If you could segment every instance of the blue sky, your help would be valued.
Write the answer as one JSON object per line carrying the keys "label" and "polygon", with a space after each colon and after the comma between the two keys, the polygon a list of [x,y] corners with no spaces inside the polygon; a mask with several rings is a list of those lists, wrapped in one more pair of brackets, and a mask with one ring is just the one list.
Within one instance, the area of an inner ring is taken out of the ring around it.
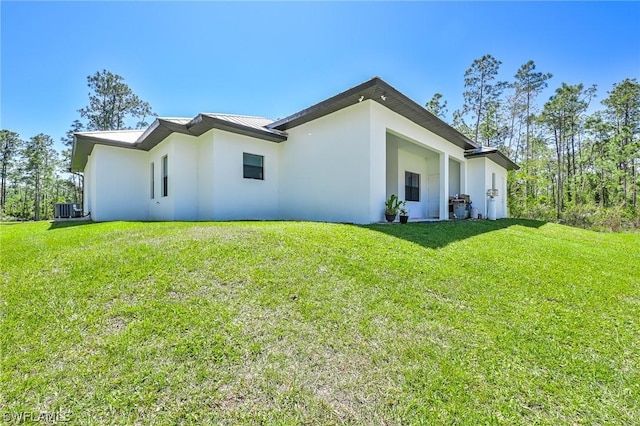
{"label": "blue sky", "polygon": [[377,75],[422,105],[437,91],[449,102],[449,113],[462,105],[463,75],[474,59],[488,53],[502,61],[500,79],[510,79],[520,65],[533,58],[539,70],[555,74],[545,95],[545,99],[562,83],[598,84],[599,102],[614,83],[627,78],[640,78],[640,2],[414,2],[286,3],[149,2],[0,2],[1,23],[1,127],[20,133],[25,139],[43,131],[58,141],[80,115],[76,111],[88,103],[87,76],[103,69],[122,75],[135,93],[148,102],[160,116],[194,116],[200,112],[223,112],[282,118]]}

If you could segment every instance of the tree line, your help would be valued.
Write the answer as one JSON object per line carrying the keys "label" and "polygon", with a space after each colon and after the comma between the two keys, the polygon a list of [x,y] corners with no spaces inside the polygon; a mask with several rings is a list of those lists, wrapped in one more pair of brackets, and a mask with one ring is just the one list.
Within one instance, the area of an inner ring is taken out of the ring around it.
{"label": "tree line", "polygon": [[[540,96],[552,77],[551,73],[537,71],[534,61],[529,61],[516,70],[511,81],[498,81],[501,62],[489,54],[475,60],[464,74],[463,108],[453,112],[452,126],[479,144],[499,148],[520,166],[519,170],[510,172],[508,190],[508,204],[511,216],[545,220],[553,220],[579,226],[605,229],[640,228],[640,212],[637,194],[640,187],[638,176],[640,164],[640,85],[636,79],[627,78],[613,85],[598,105],[594,102],[598,95],[596,85],[562,83],[546,101],[540,101]],[[437,93],[426,103],[426,108],[442,119],[447,115],[447,103],[441,94]]]}
{"label": "tree line", "polygon": [[71,173],[70,168],[73,133],[81,131],[116,130],[135,128],[144,128],[148,126],[147,118],[155,115],[147,102],[141,100],[124,81],[122,76],[104,70],[86,78],[90,91],[88,105],[78,110],[80,118],[73,122],[70,129],[61,140],[65,148],[60,153],[54,148],[55,142],[51,136],[42,133],[24,140],[18,133],[8,130],[0,130],[0,212],[3,220],[38,220],[51,219],[54,214],[54,203],[65,202],[82,203],[83,187],[83,176],[79,173]]}
{"label": "tree line", "polygon": [[[508,204],[511,216],[545,220],[554,220],[581,226],[614,229],[625,227],[640,227],[640,211],[638,204],[640,153],[640,84],[634,79],[627,78],[610,88],[596,110],[592,112],[597,93],[596,85],[562,83],[546,101],[539,99],[553,75],[549,72],[539,72],[533,60],[518,68],[510,81],[498,81],[501,62],[488,54],[475,60],[464,74],[463,107],[452,112],[452,126],[479,144],[499,148],[520,166],[519,170],[510,172],[508,187]],[[80,118],[74,121],[66,135],[60,139],[66,148],[59,152],[55,151],[53,138],[45,133],[24,140],[16,133],[9,130],[0,130],[0,210],[4,219],[34,220],[51,219],[55,202],[82,202],[83,175],[69,172],[73,131],[114,130],[147,127],[147,118],[155,116],[149,104],[138,97],[119,75],[104,70],[86,78],[90,90],[88,105],[78,110]],[[426,104],[426,108],[445,121],[448,115],[447,101],[437,92]]]}

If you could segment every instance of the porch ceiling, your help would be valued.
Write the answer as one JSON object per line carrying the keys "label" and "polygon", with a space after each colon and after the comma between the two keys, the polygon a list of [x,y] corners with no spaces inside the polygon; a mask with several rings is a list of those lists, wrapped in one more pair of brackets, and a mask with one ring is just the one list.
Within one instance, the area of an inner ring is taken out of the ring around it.
{"label": "porch ceiling", "polygon": [[391,132],[387,132],[387,142],[393,143],[397,145],[398,149],[400,149],[425,158],[435,158],[439,157],[439,153],[437,151],[433,150],[426,146],[422,145],[416,143],[401,137]]}

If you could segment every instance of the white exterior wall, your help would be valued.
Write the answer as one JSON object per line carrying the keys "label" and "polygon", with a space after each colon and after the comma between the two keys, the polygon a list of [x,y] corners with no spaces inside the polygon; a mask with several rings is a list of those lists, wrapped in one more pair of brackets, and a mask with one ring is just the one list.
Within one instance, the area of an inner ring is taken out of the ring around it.
{"label": "white exterior wall", "polygon": [[94,178],[90,184],[90,198],[89,203],[92,219],[96,221],[131,220],[146,220],[148,216],[148,168],[146,152],[103,145],[95,145],[91,157],[90,175]]}
{"label": "white exterior wall", "polygon": [[197,142],[198,150],[197,166],[198,174],[198,220],[214,220],[214,206],[213,202],[214,186],[214,177],[213,170],[214,164],[213,157],[214,153],[213,138],[213,131],[209,131],[199,137]]}
{"label": "white exterior wall", "polygon": [[385,199],[387,199],[394,194],[401,198],[402,190],[399,178],[400,173],[399,168],[399,151],[397,143],[393,141],[387,141],[386,148],[386,195]]}
{"label": "white exterior wall", "polygon": [[406,201],[406,207],[409,211],[410,218],[425,218],[428,214],[428,204],[429,196],[433,196],[433,194],[428,194],[428,190],[427,182],[429,170],[428,169],[428,162],[426,158],[404,150],[398,149],[398,168],[396,176],[398,184],[398,195],[401,200],[405,200],[405,191],[404,184],[406,171],[419,174],[420,178],[419,184],[420,188],[419,201]]}
{"label": "white exterior wall", "polygon": [[[464,150],[448,141],[378,103],[369,101],[371,110],[371,151],[386,153],[385,136],[387,130],[392,132],[416,144],[427,148],[440,154],[440,160],[438,169],[439,179],[439,212],[438,216],[442,219],[448,219],[448,205],[449,159],[453,158],[461,163],[461,174],[466,176],[464,168],[466,164],[464,157]],[[384,204],[386,194],[384,161],[380,162],[378,158],[372,155],[371,177],[372,189],[372,196],[370,202],[370,222],[375,222],[383,220]],[[377,181],[382,178],[382,185]],[[433,186],[427,182],[430,187]]]}
{"label": "white exterior wall", "polygon": [[[183,220],[188,221],[199,220],[199,160],[200,146],[205,139],[205,135],[197,138],[189,135],[174,133],[148,152],[146,168],[147,172],[146,182],[147,190],[146,198],[149,204],[149,219],[154,220]],[[166,154],[168,161],[168,193],[167,197],[162,197],[162,159]],[[149,173],[151,161],[154,163],[155,179],[155,199],[150,198],[150,178]]]}
{"label": "white exterior wall", "polygon": [[[213,220],[239,220],[244,219],[271,220],[279,218],[278,205],[279,165],[279,144],[259,139],[218,130],[213,130],[212,174],[213,204]],[[243,156],[244,152],[263,156],[264,180],[252,179],[244,179],[243,174]]]}
{"label": "white exterior wall", "polygon": [[[279,212],[282,219],[363,223],[371,223],[370,206],[370,188],[373,184],[370,169],[371,164],[369,114],[371,101],[367,101],[343,109],[323,117],[288,130],[288,140],[280,144]],[[385,189],[385,136],[383,131],[380,145],[375,148],[382,150],[381,154],[376,152],[376,165],[382,170],[374,175],[376,187],[381,193],[379,197],[384,203]],[[384,207],[382,203],[375,221],[379,221]]]}
{"label": "white exterior wall", "polygon": [[[279,148],[277,143],[262,140],[219,130],[212,130],[196,138],[188,135],[174,134],[150,151],[150,157],[156,164],[156,213],[151,219],[166,220],[235,220],[246,219],[269,220],[279,218],[278,202]],[[243,178],[243,152],[264,156],[264,180],[248,179]],[[159,197],[161,186],[161,157],[168,154],[169,162],[169,197]]]}
{"label": "white exterior wall", "polygon": [[486,187],[485,194],[487,189],[491,189],[492,183],[492,173],[495,173],[495,188],[498,189],[498,195],[495,199],[496,205],[496,218],[504,218],[508,217],[507,213],[506,192],[506,187],[507,171],[505,169],[489,159],[486,159],[485,176]]}
{"label": "white exterior wall", "polygon": [[174,133],[167,139],[171,139],[174,146],[173,152],[173,156],[169,158],[169,173],[170,189],[169,196],[173,198],[173,210],[174,220],[194,221],[198,219],[199,208],[198,177],[199,172],[198,163],[198,150],[201,137],[197,138],[187,135]]}
{"label": "white exterior wall", "polygon": [[[464,159],[464,150],[374,101],[367,100],[288,130],[288,140],[277,143],[214,129],[198,137],[174,133],[148,152],[96,145],[85,166],[85,211],[91,211],[94,220],[199,220],[284,219],[363,223],[377,222],[384,219],[384,202],[392,192],[404,199],[404,171],[420,173],[420,202],[407,202],[412,218],[438,217],[448,220],[448,197],[456,193],[468,193],[475,207],[486,215],[486,191],[491,185],[491,175],[496,172],[497,200],[497,217],[506,217],[506,170],[486,158]],[[243,152],[264,156],[264,180],[243,178]],[[168,156],[168,197],[162,197],[162,158]],[[150,162],[155,164],[155,199],[150,198]],[[388,134],[396,135],[406,142],[404,147],[388,142]]]}
{"label": "white exterior wall", "polygon": [[462,194],[465,193],[461,191],[462,186],[461,183],[461,163],[454,160],[450,159],[449,164],[449,197],[454,196],[457,194]]}
{"label": "white exterior wall", "polygon": [[439,218],[440,214],[440,205],[441,199],[440,192],[441,184],[440,186],[441,175],[440,170],[439,157],[430,157],[427,161],[427,168],[428,172],[426,181],[427,185],[427,211],[425,217],[430,218]]}
{"label": "white exterior wall", "polygon": [[487,211],[486,196],[486,181],[485,171],[487,159],[483,157],[475,158],[467,159],[467,167],[469,179],[468,182],[468,193],[471,198],[472,206],[478,209],[478,211],[482,214],[483,218],[486,218]]}
{"label": "white exterior wall", "polygon": [[95,197],[96,197],[95,188],[95,155],[92,153],[88,158],[84,171],[83,194],[83,214],[86,215],[94,211]]}
{"label": "white exterior wall", "polygon": [[[147,174],[146,181],[148,190],[145,198],[149,205],[149,220],[174,220],[174,195],[175,197],[174,182],[175,174],[179,170],[175,167],[173,135],[166,139],[149,151],[147,155],[147,162],[146,166]],[[168,158],[168,196],[162,197],[162,157],[166,155]],[[149,172],[151,162],[154,162],[155,184],[155,199],[150,199],[150,179]]]}
{"label": "white exterior wall", "polygon": [[487,214],[487,190],[491,189],[492,185],[492,173],[496,173],[496,189],[498,189],[498,197],[496,197],[496,218],[504,218],[508,217],[506,198],[507,197],[506,190],[507,170],[485,157],[478,158],[472,158],[467,160],[469,173],[469,193],[474,207],[478,209],[484,218]]}

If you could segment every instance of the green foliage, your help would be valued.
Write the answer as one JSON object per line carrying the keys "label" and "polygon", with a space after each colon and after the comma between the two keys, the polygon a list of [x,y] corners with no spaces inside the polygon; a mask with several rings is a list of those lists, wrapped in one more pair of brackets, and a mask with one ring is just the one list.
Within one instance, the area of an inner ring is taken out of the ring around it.
{"label": "green foliage", "polygon": [[640,216],[639,212],[632,208],[620,206],[616,206],[607,208],[600,207],[593,203],[585,204],[575,204],[573,203],[565,207],[560,222],[569,225],[583,228],[609,232],[632,231],[640,229]]}
{"label": "green foliage", "polygon": [[[480,144],[498,147],[520,165],[520,170],[511,173],[508,185],[508,203],[511,216],[561,221],[579,226],[592,226],[596,229],[625,229],[637,223],[635,214],[619,215],[617,210],[635,212],[638,207],[638,198],[640,166],[640,84],[634,79],[627,79],[615,84],[602,103],[604,110],[587,115],[591,100],[597,95],[595,86],[561,84],[539,114],[536,101],[553,74],[536,71],[535,61],[528,61],[518,69],[512,82],[492,83],[497,79],[500,62],[489,54],[475,60],[465,74],[464,108],[453,112],[453,126],[466,136]],[[596,221],[596,217],[620,219],[618,227],[614,219],[611,226]],[[472,126],[465,121],[465,115],[470,113],[475,122]]]}
{"label": "green foliage", "polygon": [[531,159],[531,129],[534,117],[532,112],[535,108],[534,102],[537,97],[547,85],[547,81],[553,77],[551,73],[535,72],[536,67],[534,61],[530,60],[519,68],[517,72],[514,76],[515,80],[512,85],[517,101],[517,109],[514,113],[518,116],[520,122],[524,122],[526,130],[524,136],[525,139],[524,154],[521,158],[527,161]]}
{"label": "green foliage", "polygon": [[442,94],[436,92],[431,99],[430,99],[425,106],[426,109],[439,118],[445,119],[446,115],[448,111],[447,106],[447,100],[442,101]]}
{"label": "green foliage", "polygon": [[141,100],[124,81],[122,76],[104,70],[86,78],[91,91],[89,95],[89,105],[77,111],[87,120],[87,130],[116,130],[129,128],[126,122],[129,117],[136,119],[135,128],[143,128],[148,126],[146,118],[154,114],[149,104]]}
{"label": "green foliage", "polygon": [[34,220],[38,220],[52,217],[53,203],[56,202],[46,198],[43,196],[50,193],[47,189],[52,185],[54,178],[54,172],[57,165],[57,153],[53,147],[54,143],[53,139],[49,135],[39,134],[26,141],[24,146],[23,153],[25,172],[25,182],[33,188],[34,210]]}
{"label": "green foliage", "polygon": [[396,194],[392,194],[389,198],[385,203],[385,214],[392,215],[396,215],[401,207],[403,206],[405,202],[404,201],[400,201]]}
{"label": "green foliage", "polygon": [[53,207],[56,202],[69,202],[82,203],[83,181],[81,174],[69,172],[72,146],[75,132],[87,130],[113,130],[130,128],[128,121],[136,119],[135,128],[147,127],[146,117],[154,115],[148,103],[141,100],[124,81],[123,77],[104,70],[86,78],[90,89],[88,106],[79,110],[81,117],[87,120],[86,124],[80,120],[75,120],[66,134],[61,140],[67,148],[61,153],[62,160],[53,147],[53,140],[50,136],[42,134],[33,137],[27,142],[21,141],[16,133],[4,129],[0,135],[1,186],[0,195],[0,219],[5,220],[18,219],[23,220],[38,219],[47,219],[53,217]]}
{"label": "green foliage", "polygon": [[606,234],[528,220],[500,220],[421,224],[356,226],[297,222],[172,223],[0,224],[0,297],[3,305],[0,320],[0,405],[5,413],[70,411],[70,424],[539,424],[640,424],[640,397],[640,281],[640,234]]}
{"label": "green foliage", "polygon": [[474,135],[474,141],[480,142],[479,136],[482,124],[485,128],[485,139],[491,138],[486,132],[487,127],[491,127],[492,111],[497,111],[499,104],[499,98],[506,84],[502,82],[494,84],[493,82],[497,76],[501,62],[489,54],[473,61],[470,68],[466,70],[464,82],[465,90],[463,94],[464,98],[464,104],[463,113],[471,113],[475,120]]}
{"label": "green foliage", "polygon": [[66,134],[61,140],[65,146],[70,147],[72,147],[74,139],[74,133],[83,131],[85,126],[84,125],[80,120],[74,120],[74,121],[71,126],[70,130],[68,130]]}
{"label": "green foliage", "polygon": [[7,195],[7,180],[12,167],[21,148],[24,142],[20,139],[19,135],[15,132],[4,129],[0,131],[0,215],[4,214]]}

